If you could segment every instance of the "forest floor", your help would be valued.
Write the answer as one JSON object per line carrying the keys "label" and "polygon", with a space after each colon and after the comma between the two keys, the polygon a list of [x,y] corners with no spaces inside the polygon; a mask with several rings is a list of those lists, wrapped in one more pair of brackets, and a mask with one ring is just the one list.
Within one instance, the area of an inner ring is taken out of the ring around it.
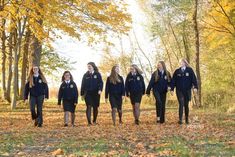
{"label": "forest floor", "polygon": [[76,127],[63,127],[63,113],[55,103],[47,102],[44,107],[44,124],[42,128],[33,127],[28,107],[21,104],[16,110],[11,111],[8,104],[0,104],[0,156],[53,156],[57,155],[62,156],[142,156],[229,156],[235,156],[235,114],[220,113],[220,114],[210,111],[193,109],[190,113],[191,124],[187,125],[183,124],[181,126],[177,124],[178,116],[177,108],[167,109],[166,116],[166,123],[162,125],[155,123],[155,107],[150,105],[141,105],[141,124],[137,126],[133,124],[133,118],[130,104],[125,104],[123,108],[123,118],[124,124],[115,126],[115,128],[112,124],[109,104],[101,104],[100,110],[98,118],[99,125],[87,127],[85,112],[85,105],[78,105],[76,113]]}

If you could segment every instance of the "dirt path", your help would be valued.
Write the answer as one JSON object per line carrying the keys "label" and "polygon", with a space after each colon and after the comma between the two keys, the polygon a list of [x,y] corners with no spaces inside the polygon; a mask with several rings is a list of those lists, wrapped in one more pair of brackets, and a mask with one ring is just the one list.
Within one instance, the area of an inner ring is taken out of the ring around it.
{"label": "dirt path", "polygon": [[212,113],[208,114],[198,111],[191,111],[191,121],[190,125],[185,125],[179,126],[177,123],[177,110],[168,108],[166,117],[167,121],[165,125],[155,124],[155,109],[152,107],[142,107],[141,118],[141,125],[136,127],[133,123],[133,119],[130,105],[125,105],[123,117],[124,121],[123,125],[112,126],[110,111],[110,106],[105,104],[101,105],[98,119],[99,125],[88,127],[85,118],[85,105],[79,105],[77,112],[76,123],[76,127],[63,128],[63,112],[54,104],[49,103],[44,106],[44,124],[42,128],[33,127],[33,124],[30,118],[29,110],[25,107],[19,107],[15,112],[10,112],[5,105],[1,105],[0,109],[0,156],[52,156],[53,152],[57,150],[57,153],[66,156],[135,156],[152,156],[228,156],[235,156],[235,138],[234,134],[235,130],[235,115]]}

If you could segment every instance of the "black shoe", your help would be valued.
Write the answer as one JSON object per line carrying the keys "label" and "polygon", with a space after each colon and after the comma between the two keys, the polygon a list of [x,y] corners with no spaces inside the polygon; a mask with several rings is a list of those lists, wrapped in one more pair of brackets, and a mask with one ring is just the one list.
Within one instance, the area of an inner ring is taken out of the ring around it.
{"label": "black shoe", "polygon": [[97,122],[93,122],[93,125],[98,125],[98,123]]}
{"label": "black shoe", "polygon": [[38,122],[37,119],[35,119],[34,126],[38,126]]}
{"label": "black shoe", "polygon": [[187,120],[184,122],[187,124],[189,124],[189,121]]}
{"label": "black shoe", "polygon": [[139,120],[137,120],[139,119],[135,120],[135,124],[138,125],[139,125]]}
{"label": "black shoe", "polygon": [[155,121],[158,123],[160,123],[160,120]]}
{"label": "black shoe", "polygon": [[38,127],[42,127],[42,124],[38,124]]}
{"label": "black shoe", "polygon": [[182,125],[184,123],[181,121],[179,121],[178,124]]}
{"label": "black shoe", "polygon": [[90,122],[88,122],[88,126],[91,126],[93,124]]}
{"label": "black shoe", "polygon": [[119,120],[119,124],[123,124],[122,120]]}
{"label": "black shoe", "polygon": [[68,124],[64,124],[64,127],[68,127]]}

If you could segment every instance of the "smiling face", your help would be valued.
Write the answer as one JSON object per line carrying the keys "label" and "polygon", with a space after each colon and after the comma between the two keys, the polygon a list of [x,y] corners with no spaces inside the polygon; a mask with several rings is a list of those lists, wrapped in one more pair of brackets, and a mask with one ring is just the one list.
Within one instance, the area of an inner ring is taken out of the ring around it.
{"label": "smiling face", "polygon": [[69,81],[71,77],[70,73],[65,73],[64,75],[64,79],[67,81]]}
{"label": "smiling face", "polygon": [[180,60],[180,65],[181,67],[185,67],[186,65],[186,63],[182,60]]}
{"label": "smiling face", "polygon": [[34,74],[38,74],[39,72],[39,67],[35,66],[33,68],[33,72]]}
{"label": "smiling face", "polygon": [[94,69],[89,63],[87,66],[89,72],[93,72],[94,70]]}
{"label": "smiling face", "polygon": [[163,65],[159,62],[157,66],[157,67],[161,72],[163,69]]}
{"label": "smiling face", "polygon": [[136,73],[136,69],[132,66],[130,68],[130,72],[132,73]]}
{"label": "smiling face", "polygon": [[117,66],[115,67],[115,71],[118,75],[120,71],[119,66]]}

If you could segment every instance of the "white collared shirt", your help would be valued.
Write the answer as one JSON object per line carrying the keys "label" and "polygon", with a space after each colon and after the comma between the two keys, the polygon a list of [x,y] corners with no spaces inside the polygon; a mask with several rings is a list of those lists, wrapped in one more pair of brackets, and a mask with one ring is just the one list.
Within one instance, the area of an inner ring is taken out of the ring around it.
{"label": "white collared shirt", "polygon": [[32,76],[36,77],[39,77],[39,74],[35,74]]}
{"label": "white collared shirt", "polygon": [[185,71],[186,67],[187,66],[183,66],[182,68],[181,66],[181,70],[184,71]]}
{"label": "white collared shirt", "polygon": [[136,76],[138,74],[136,73],[132,73],[133,76]]}
{"label": "white collared shirt", "polygon": [[71,83],[70,82],[70,80],[66,80],[68,81],[65,80],[66,85],[67,84]]}
{"label": "white collared shirt", "polygon": [[94,71],[89,71],[89,73],[93,75],[94,73]]}

